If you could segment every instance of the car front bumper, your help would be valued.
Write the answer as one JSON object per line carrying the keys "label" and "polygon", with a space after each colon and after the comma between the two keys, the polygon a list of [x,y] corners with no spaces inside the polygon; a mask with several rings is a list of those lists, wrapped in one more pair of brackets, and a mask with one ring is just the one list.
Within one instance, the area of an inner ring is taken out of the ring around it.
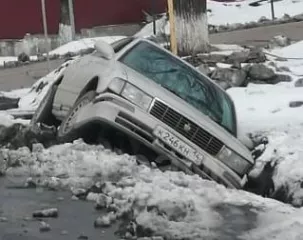
{"label": "car front bumper", "polygon": [[[247,180],[246,174],[242,179],[233,171],[217,159],[204,151],[175,131],[145,111],[126,100],[114,94],[106,93],[98,96],[95,101],[89,104],[80,110],[73,121],[73,128],[78,128],[90,122],[99,122],[104,123],[124,133],[148,147],[156,152],[160,155],[164,155],[170,159],[173,163],[187,173],[191,174],[195,173],[206,179],[213,180],[228,187],[235,188],[242,188]],[[172,133],[188,145],[196,149],[203,153],[203,160],[202,164],[198,166],[182,156],[175,150],[168,146],[157,137],[154,135],[154,129],[158,126],[160,126]]]}

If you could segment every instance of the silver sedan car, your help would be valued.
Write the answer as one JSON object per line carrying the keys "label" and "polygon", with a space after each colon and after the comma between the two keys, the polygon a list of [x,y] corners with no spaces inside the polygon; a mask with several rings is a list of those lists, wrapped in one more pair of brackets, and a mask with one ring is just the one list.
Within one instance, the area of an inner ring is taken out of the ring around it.
{"label": "silver sedan car", "polygon": [[81,137],[92,143],[97,142],[111,148],[115,145],[120,149],[134,155],[147,157],[149,161],[161,166],[168,164],[191,174],[197,174],[206,179],[212,180],[232,188],[242,188],[247,181],[247,176],[254,164],[254,160],[249,149],[237,139],[237,124],[234,104],[228,94],[211,80],[186,62],[160,46],[153,41],[142,38],[135,38],[131,37],[120,40],[110,45],[104,42],[100,41],[95,44],[95,52],[77,59],[65,69],[60,77],[51,87],[38,108],[32,120],[32,124],[43,123],[49,125],[56,125],[58,129],[57,136],[62,141],[71,141],[77,138]]}

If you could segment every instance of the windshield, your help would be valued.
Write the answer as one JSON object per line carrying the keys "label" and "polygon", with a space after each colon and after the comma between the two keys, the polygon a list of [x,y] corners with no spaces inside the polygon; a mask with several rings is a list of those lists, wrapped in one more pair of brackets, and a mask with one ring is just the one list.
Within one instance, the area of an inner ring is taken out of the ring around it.
{"label": "windshield", "polygon": [[235,113],[232,102],[226,93],[217,88],[202,75],[192,69],[179,60],[170,55],[164,51],[146,42],[140,42],[123,56],[119,61],[159,84],[163,87],[176,95],[212,119],[231,133],[236,136],[236,124]]}

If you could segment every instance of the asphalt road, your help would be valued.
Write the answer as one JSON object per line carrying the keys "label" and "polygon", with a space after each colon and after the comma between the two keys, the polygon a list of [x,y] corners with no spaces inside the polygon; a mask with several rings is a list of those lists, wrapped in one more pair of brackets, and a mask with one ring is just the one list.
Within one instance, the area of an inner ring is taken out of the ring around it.
{"label": "asphalt road", "polygon": [[268,26],[255,28],[222,33],[212,34],[210,36],[210,42],[214,44],[224,44],[222,43],[228,44],[251,45],[255,45],[264,46],[271,39],[275,36],[280,35],[284,35],[288,37],[292,40],[298,41],[303,39],[303,22],[296,22],[294,23],[289,23],[285,24]]}
{"label": "asphalt road", "polygon": [[[93,203],[79,200],[71,200],[71,195],[69,192],[55,191],[49,191],[41,189],[30,189],[10,188],[20,181],[18,178],[10,179],[1,177],[0,180],[0,240],[76,240],[80,239],[95,240],[116,240],[121,239],[114,233],[118,228],[117,224],[110,226],[112,227],[102,229],[93,227],[94,220],[103,213],[94,209]],[[212,240],[222,239],[227,240],[235,240],[248,231],[258,226],[257,212],[263,210],[254,208],[248,205],[239,206],[228,204],[213,206],[213,211],[218,213],[221,217],[222,221],[218,226],[211,229],[207,239]],[[40,232],[40,220],[32,218],[32,213],[37,210],[45,209],[48,208],[58,208],[59,213],[57,218],[47,218],[41,219],[51,225],[51,230],[47,232]],[[1,220],[6,217],[6,221]]]}
{"label": "asphalt road", "polygon": [[[297,22],[295,23],[291,23],[248,29],[229,32],[213,34],[210,35],[210,42],[214,44],[228,44],[251,45],[255,45],[264,46],[271,39],[275,36],[282,34],[287,36],[293,40],[303,40],[303,22]],[[18,88],[29,87],[38,79],[43,76],[48,72],[48,67],[47,62],[41,62],[16,68],[0,70],[0,91],[7,91]],[[64,60],[54,60],[50,62],[51,71],[57,67],[62,64]]]}
{"label": "asphalt road", "polygon": [[[0,69],[0,91],[8,91],[13,89],[30,87],[31,86],[40,78],[46,75],[49,71],[47,62],[37,62],[39,63],[35,63],[14,68]],[[50,61],[50,70],[53,70],[59,66],[65,61],[61,59],[58,60],[54,60]]]}

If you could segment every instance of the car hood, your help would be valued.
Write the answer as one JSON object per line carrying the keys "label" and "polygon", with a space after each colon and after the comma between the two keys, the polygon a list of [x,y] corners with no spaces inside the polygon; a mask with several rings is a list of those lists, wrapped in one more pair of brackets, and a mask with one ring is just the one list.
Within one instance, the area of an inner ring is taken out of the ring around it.
{"label": "car hood", "polygon": [[185,101],[153,81],[132,69],[126,66],[119,62],[123,67],[128,75],[126,80],[138,87],[153,97],[156,97],[167,103],[169,106],[173,106],[174,109],[193,121],[202,127],[206,130],[211,134],[221,140],[226,146],[235,151],[240,155],[246,159],[253,163],[252,156],[250,152],[239,140],[218,124],[189,104]]}

